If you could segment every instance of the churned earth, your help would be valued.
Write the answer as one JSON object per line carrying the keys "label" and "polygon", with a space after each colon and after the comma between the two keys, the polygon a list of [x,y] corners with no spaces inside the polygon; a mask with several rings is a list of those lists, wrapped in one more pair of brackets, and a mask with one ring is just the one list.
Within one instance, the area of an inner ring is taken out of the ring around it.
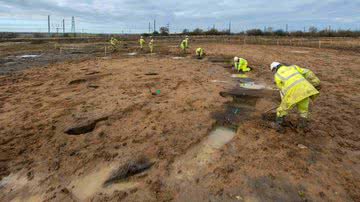
{"label": "churned earth", "polygon": [[[13,74],[0,75],[0,201],[232,201],[360,201],[360,153],[359,120],[360,96],[358,90],[360,84],[359,53],[354,52],[293,47],[246,45],[211,43],[191,44],[191,54],[182,56],[174,45],[168,52],[126,54],[120,53],[105,57],[94,57],[81,61],[70,61],[32,68]],[[267,66],[274,60],[312,69],[322,81],[321,95],[311,106],[311,123],[309,131],[298,131],[296,111],[287,118],[286,134],[279,134],[273,129],[274,109],[280,101]],[[229,68],[233,55],[247,58],[254,71],[246,75],[250,78],[237,78]],[[192,54],[197,46],[204,47],[208,57],[202,60],[195,59]],[[250,79],[256,84],[245,85]]]}

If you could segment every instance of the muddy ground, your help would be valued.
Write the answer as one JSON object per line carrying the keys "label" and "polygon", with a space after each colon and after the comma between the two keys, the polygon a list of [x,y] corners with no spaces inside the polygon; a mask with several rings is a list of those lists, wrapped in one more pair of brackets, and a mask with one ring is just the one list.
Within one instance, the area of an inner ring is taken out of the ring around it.
{"label": "muddy ground", "polygon": [[[217,43],[191,44],[191,54],[185,55],[180,54],[175,42],[168,46],[159,46],[154,55],[131,48],[105,56],[94,52],[79,61],[66,57],[65,62],[48,63],[21,68],[26,70],[0,76],[0,201],[216,201],[360,201],[360,153],[359,120],[360,96],[358,90],[360,83],[359,73],[360,54],[355,52],[292,47],[225,44]],[[311,130],[304,132],[297,130],[297,116],[295,112],[288,116],[286,134],[279,134],[272,127],[273,109],[279,102],[268,66],[274,60],[310,68],[318,75],[322,82],[321,96],[311,105]],[[229,66],[234,55],[247,58],[254,70],[246,76],[266,89],[259,90],[239,89],[239,84],[247,79],[232,78]],[[206,49],[207,57],[202,60],[195,59],[192,54],[198,45]],[[227,96],[235,91],[242,96]],[[139,53],[133,56],[125,53],[134,51]]]}

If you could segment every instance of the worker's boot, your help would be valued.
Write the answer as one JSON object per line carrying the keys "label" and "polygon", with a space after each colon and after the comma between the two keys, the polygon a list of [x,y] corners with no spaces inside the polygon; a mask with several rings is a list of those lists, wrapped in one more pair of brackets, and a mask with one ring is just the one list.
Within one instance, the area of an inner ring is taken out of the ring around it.
{"label": "worker's boot", "polygon": [[298,123],[298,128],[300,131],[307,132],[309,131],[308,125],[308,121],[307,118],[301,117],[300,116]]}
{"label": "worker's boot", "polygon": [[285,129],[283,125],[284,125],[284,117],[276,117],[276,131],[280,133],[284,133],[285,131]]}

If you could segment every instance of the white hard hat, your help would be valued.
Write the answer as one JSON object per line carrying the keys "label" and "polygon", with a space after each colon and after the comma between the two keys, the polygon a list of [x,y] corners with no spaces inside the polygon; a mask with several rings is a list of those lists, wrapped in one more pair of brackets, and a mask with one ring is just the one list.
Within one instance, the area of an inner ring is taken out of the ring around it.
{"label": "white hard hat", "polygon": [[239,57],[234,57],[234,62],[235,62],[239,61]]}
{"label": "white hard hat", "polygon": [[184,37],[189,38],[189,36],[187,35]]}
{"label": "white hard hat", "polygon": [[280,65],[282,64],[278,62],[273,62],[270,66],[270,70],[272,71]]}

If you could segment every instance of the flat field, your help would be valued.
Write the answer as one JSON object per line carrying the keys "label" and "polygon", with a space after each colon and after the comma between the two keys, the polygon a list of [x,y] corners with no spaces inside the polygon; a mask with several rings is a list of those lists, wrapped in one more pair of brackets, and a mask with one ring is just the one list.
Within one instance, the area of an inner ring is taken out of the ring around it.
{"label": "flat field", "polygon": [[[0,42],[0,201],[241,201],[360,201],[360,65],[360,53],[354,51],[273,45],[258,45],[200,40],[190,41],[190,51],[186,54],[179,53],[178,40],[171,39],[156,43],[154,54],[139,50],[135,41],[123,42],[119,51],[111,53],[105,42],[67,44],[19,42]],[[268,65],[273,61],[278,61],[311,69],[320,78],[322,87],[318,99],[311,103],[311,122],[308,131],[299,131],[296,110],[289,115],[285,134],[279,134],[273,129],[274,111],[280,100]],[[253,70],[242,79],[232,77],[231,63],[234,56],[246,58]],[[207,55],[201,60],[194,58],[195,47],[203,47]]]}

